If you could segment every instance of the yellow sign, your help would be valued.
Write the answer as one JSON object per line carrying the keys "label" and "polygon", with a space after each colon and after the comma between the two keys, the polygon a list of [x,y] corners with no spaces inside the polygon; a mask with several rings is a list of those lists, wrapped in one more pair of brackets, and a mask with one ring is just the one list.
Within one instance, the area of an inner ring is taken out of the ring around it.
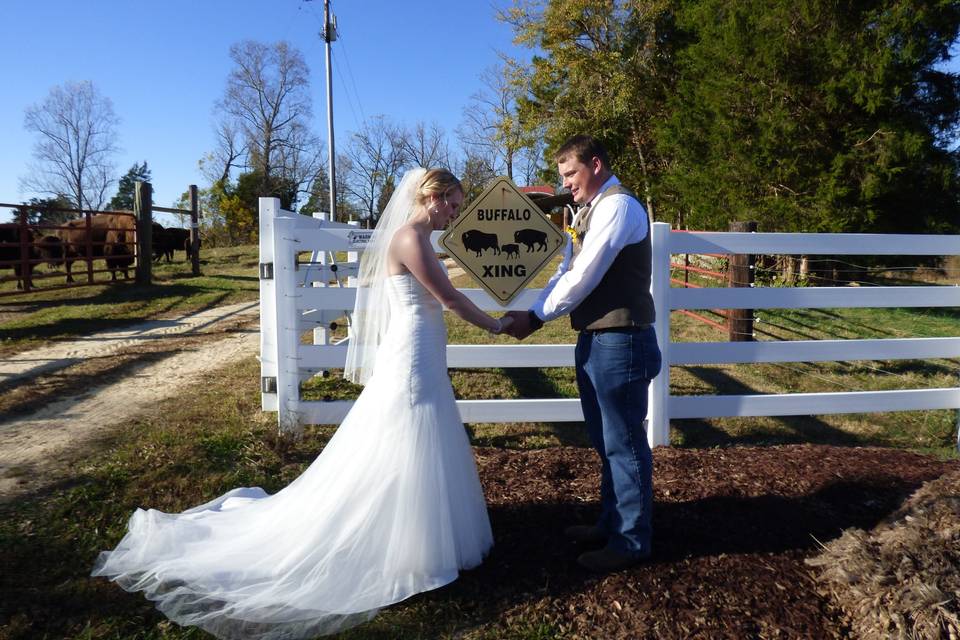
{"label": "yellow sign", "polygon": [[550,220],[533,201],[519,190],[509,178],[499,176],[475,199],[442,235],[439,241],[440,246],[502,306],[506,306],[533,278],[565,244],[567,238]]}

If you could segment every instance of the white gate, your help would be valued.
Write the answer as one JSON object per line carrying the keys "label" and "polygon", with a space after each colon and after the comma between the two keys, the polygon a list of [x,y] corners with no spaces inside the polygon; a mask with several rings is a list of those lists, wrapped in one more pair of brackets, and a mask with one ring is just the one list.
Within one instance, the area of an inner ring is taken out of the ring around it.
{"label": "white gate", "polygon": [[[960,236],[672,232],[665,222],[652,225],[653,264],[652,290],[658,316],[656,328],[664,358],[663,370],[651,385],[648,436],[652,446],[669,444],[669,419],[739,416],[772,416],[942,409],[960,409],[960,387],[863,392],[744,395],[674,396],[669,393],[669,365],[945,358],[960,357],[960,337],[848,340],[670,343],[670,310],[725,308],[960,307],[960,286],[671,289],[668,266],[672,254],[960,255]],[[299,384],[324,370],[344,367],[346,343],[331,344],[320,334],[319,344],[301,344],[300,335],[311,329],[323,330],[330,321],[352,311],[356,289],[348,278],[357,273],[356,253],[352,253],[346,263],[297,265],[297,253],[357,252],[365,233],[351,227],[280,210],[279,199],[260,199],[260,269],[262,409],[277,412],[280,430],[296,432],[305,424],[339,424],[352,405],[352,401],[301,401]],[[448,345],[448,366],[457,368],[573,367],[574,345]],[[459,400],[458,405],[464,423],[583,421],[578,399]],[[476,305],[492,313],[506,310],[480,289],[461,289]],[[540,291],[528,289],[512,301],[507,310],[527,310]],[[336,277],[338,286],[325,285]]]}

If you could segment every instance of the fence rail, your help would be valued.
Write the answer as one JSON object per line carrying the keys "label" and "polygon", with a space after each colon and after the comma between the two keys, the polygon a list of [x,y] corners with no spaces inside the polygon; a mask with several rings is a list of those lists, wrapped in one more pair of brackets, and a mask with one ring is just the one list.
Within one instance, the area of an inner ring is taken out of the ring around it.
{"label": "fence rail", "polygon": [[[653,273],[652,291],[658,313],[656,327],[665,363],[672,365],[735,363],[949,358],[960,356],[960,337],[851,340],[683,343],[670,341],[670,311],[711,308],[924,307],[960,307],[960,286],[684,289],[670,287],[671,254],[713,254],[960,255],[960,237],[910,235],[717,233],[671,232],[666,223],[652,225]],[[276,199],[260,199],[262,405],[265,410],[277,411],[281,431],[297,431],[303,423],[339,423],[353,404],[349,401],[305,401],[300,398],[299,383],[322,371],[344,366],[346,344],[301,344],[301,335],[311,327],[323,327],[352,309],[356,290],[348,278],[356,273],[356,256],[364,236],[357,229],[282,211]],[[648,437],[653,445],[669,445],[669,419],[739,416],[793,415],[960,408],[960,388],[796,394],[671,396],[669,365],[651,384]],[[448,366],[460,368],[572,367],[574,345],[453,345],[447,347]],[[582,421],[578,399],[458,400],[464,422]],[[461,289],[476,304],[487,311],[526,310],[536,298],[540,290],[525,290],[504,309],[481,289]],[[322,255],[342,251],[353,252],[350,260],[333,265]],[[308,253],[311,257],[298,266],[298,257]]]}

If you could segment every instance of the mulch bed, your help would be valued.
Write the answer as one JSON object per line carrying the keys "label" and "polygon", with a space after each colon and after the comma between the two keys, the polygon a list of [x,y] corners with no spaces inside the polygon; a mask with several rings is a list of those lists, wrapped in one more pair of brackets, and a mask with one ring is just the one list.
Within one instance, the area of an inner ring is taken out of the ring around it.
{"label": "mulch bed", "polygon": [[565,447],[522,452],[481,447],[476,451],[495,536],[495,548],[483,566],[462,576],[448,591],[452,603],[479,620],[500,619],[504,625],[531,624],[575,638],[848,638],[850,630],[837,604],[818,592],[813,570],[804,563],[850,526],[869,530],[891,514],[923,483],[960,468],[960,464],[893,449],[795,445],[714,449],[656,449],[655,456],[654,558],[648,563],[610,576],[595,576],[577,567],[576,556],[584,550],[564,540],[560,532],[567,523],[590,522],[598,515],[598,458],[591,450]]}

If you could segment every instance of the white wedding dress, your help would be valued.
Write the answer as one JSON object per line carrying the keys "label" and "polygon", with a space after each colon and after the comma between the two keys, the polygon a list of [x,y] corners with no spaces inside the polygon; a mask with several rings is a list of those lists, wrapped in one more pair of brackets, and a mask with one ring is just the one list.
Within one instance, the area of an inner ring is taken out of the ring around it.
{"label": "white wedding dress", "polygon": [[389,277],[390,325],[378,351],[374,372],[356,403],[320,455],[298,479],[273,496],[258,488],[238,488],[212,501],[177,515],[138,509],[129,521],[129,532],[114,550],[100,554],[92,575],[108,577],[129,591],[143,591],[167,617],[181,624],[198,626],[221,638],[252,640],[307,638],[337,632],[372,618],[380,608],[454,581],[459,570],[478,566],[492,545],[492,535],[474,459],[455,402],[446,366],[446,333],[441,306],[411,274]]}

